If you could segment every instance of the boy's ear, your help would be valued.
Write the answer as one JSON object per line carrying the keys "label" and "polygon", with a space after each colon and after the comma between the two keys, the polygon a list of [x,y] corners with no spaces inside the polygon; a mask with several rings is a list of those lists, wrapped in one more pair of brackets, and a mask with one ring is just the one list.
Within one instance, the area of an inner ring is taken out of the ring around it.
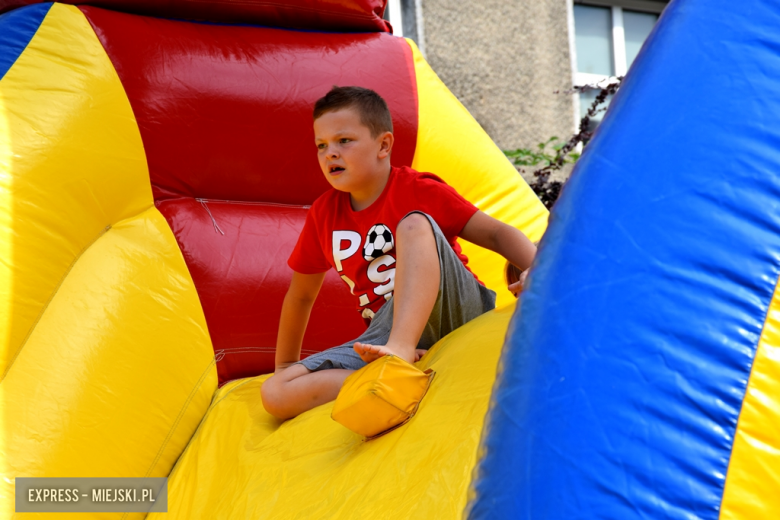
{"label": "boy's ear", "polygon": [[383,159],[389,156],[392,150],[394,142],[394,137],[392,132],[387,131],[389,132],[385,132],[378,137],[380,146],[378,157],[379,159]]}

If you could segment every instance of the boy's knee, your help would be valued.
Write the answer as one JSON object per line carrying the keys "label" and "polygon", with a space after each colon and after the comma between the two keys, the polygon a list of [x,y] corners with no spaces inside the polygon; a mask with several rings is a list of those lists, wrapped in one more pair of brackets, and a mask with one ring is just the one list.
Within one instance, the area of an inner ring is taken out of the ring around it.
{"label": "boy's knee", "polygon": [[293,417],[297,414],[292,412],[287,386],[291,381],[311,372],[303,364],[295,364],[282,371],[276,373],[267,379],[261,386],[261,400],[266,411],[270,414],[279,419],[285,420]]}
{"label": "boy's knee", "polygon": [[279,380],[278,376],[272,376],[261,385],[261,398],[263,406],[268,413],[278,418],[283,418],[284,412],[282,408],[282,400],[280,395]]}
{"label": "boy's knee", "polygon": [[396,232],[399,236],[402,235],[414,233],[433,233],[433,230],[427,217],[420,213],[415,212],[408,215],[399,222]]}

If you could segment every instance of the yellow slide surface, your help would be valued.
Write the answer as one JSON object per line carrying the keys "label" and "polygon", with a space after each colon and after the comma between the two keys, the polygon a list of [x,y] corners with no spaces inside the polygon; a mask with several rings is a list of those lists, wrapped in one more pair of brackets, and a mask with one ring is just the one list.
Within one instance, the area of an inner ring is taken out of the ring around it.
{"label": "yellow slide surface", "polygon": [[481,316],[441,340],[416,365],[422,369],[433,368],[437,374],[416,415],[404,426],[369,442],[330,419],[333,403],[327,403],[284,423],[266,413],[259,398],[264,376],[234,381],[218,390],[202,424],[172,472],[169,482],[169,513],[148,515],[149,520],[206,518],[301,519],[319,518],[422,519],[460,518],[466,503],[468,488],[502,344],[514,305]]}

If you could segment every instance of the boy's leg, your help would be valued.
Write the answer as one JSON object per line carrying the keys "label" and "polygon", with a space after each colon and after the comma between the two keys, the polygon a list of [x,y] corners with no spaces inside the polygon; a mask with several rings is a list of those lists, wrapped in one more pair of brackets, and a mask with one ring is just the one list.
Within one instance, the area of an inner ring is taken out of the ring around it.
{"label": "boy's leg", "polygon": [[276,373],[264,382],[261,388],[263,404],[268,412],[280,419],[288,419],[317,406],[336,399],[344,380],[349,374],[367,365],[352,348],[356,341],[380,344],[385,344],[388,340],[392,323],[392,304],[389,302],[379,309],[367,330],[357,339],[310,356]]}
{"label": "boy's leg", "polygon": [[289,367],[278,372],[264,382],[261,388],[261,396],[265,409],[274,416],[281,419],[288,419],[317,406],[335,400],[345,380],[354,370],[340,369],[321,370],[313,372],[301,364],[294,364]]}
{"label": "boy's leg", "polygon": [[[398,339],[408,341],[407,337],[414,335],[412,339],[416,348],[428,350],[439,339],[481,314],[495,307],[495,293],[478,283],[471,272],[467,270],[449,244],[442,231],[429,215],[413,211],[401,221],[396,231],[397,265],[394,296],[388,303],[394,303],[388,311],[396,316],[385,316],[392,324],[391,339],[386,343],[356,343],[355,349],[364,361],[369,362],[388,353],[398,354],[393,342]],[[430,263],[435,263],[435,276],[430,273]],[[404,222],[410,222],[414,226],[404,226]],[[430,293],[432,287],[435,292],[432,299]]]}
{"label": "boy's leg", "polygon": [[355,350],[367,364],[387,353],[393,353],[411,363],[415,361],[415,350],[436,301],[440,284],[440,262],[433,230],[427,218],[421,213],[412,213],[401,220],[396,229],[396,269],[392,302],[393,308],[393,322],[388,342],[383,345],[373,345],[361,342],[355,342]]}
{"label": "boy's leg", "polygon": [[440,291],[417,348],[428,349],[446,335],[486,312],[495,308],[496,293],[478,282],[473,273],[465,267],[434,220],[426,215],[434,231],[440,259],[441,271]]}

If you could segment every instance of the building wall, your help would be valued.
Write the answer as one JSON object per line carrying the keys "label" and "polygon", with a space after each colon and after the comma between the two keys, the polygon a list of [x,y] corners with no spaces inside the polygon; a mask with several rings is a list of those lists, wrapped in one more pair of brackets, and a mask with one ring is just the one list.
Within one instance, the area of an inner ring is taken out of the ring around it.
{"label": "building wall", "polygon": [[440,77],[502,149],[534,146],[554,135],[566,140],[574,130],[574,106],[572,96],[554,91],[564,91],[572,87],[572,78],[567,11],[567,0],[482,0],[467,2],[439,0],[421,0],[422,6],[426,58]]}

